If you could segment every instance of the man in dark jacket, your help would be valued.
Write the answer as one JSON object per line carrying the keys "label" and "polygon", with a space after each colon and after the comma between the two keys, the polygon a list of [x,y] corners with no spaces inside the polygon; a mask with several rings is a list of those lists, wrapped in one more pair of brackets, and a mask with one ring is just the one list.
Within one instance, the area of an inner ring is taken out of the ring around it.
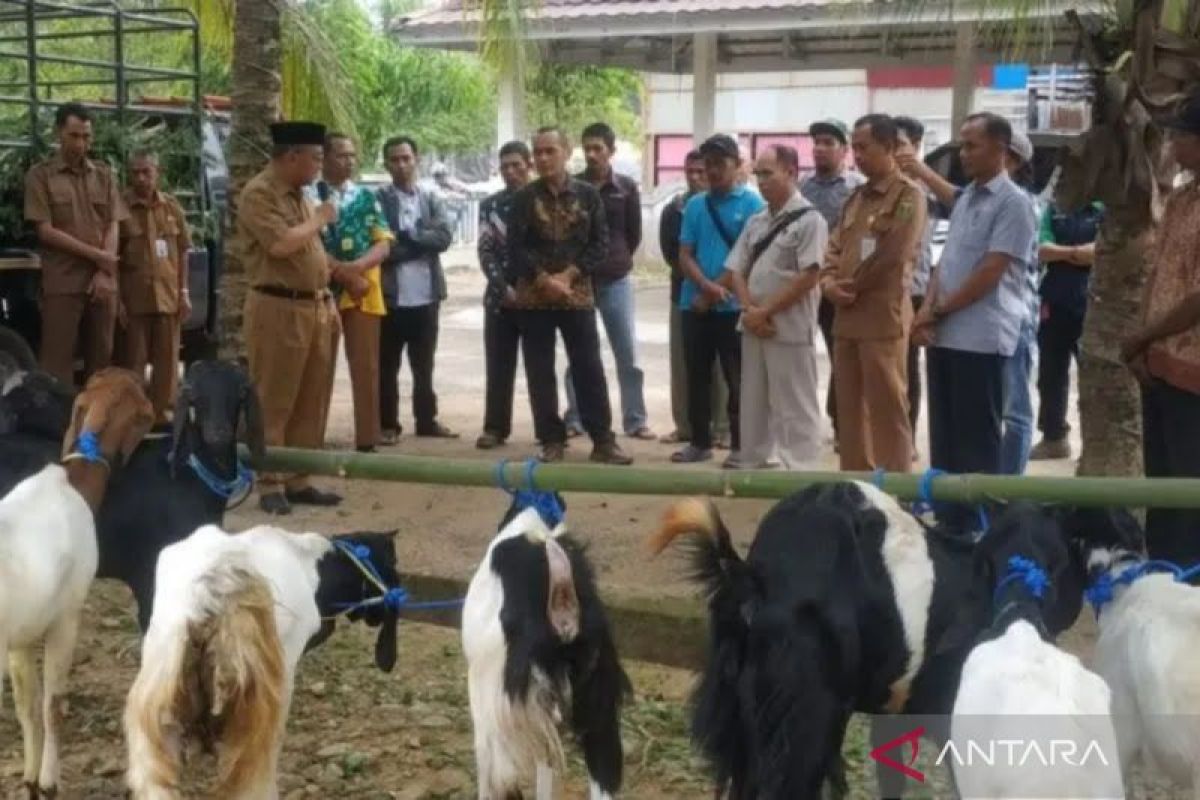
{"label": "man in dark jacket", "polygon": [[379,189],[379,200],[395,239],[389,254],[382,264],[382,286],[387,312],[381,333],[380,352],[380,401],[382,444],[395,444],[401,432],[399,417],[399,373],[403,351],[407,347],[413,382],[413,413],[417,436],[456,438],[457,434],[438,422],[437,398],[433,388],[434,359],[437,343],[440,302],[446,298],[446,284],[439,257],[451,244],[452,234],[443,202],[436,191],[418,184],[418,146],[410,137],[399,136],[388,140],[383,147],[383,158],[394,182]]}
{"label": "man in dark jacket", "polygon": [[[651,440],[655,437],[648,426],[644,395],[644,373],[637,364],[634,285],[630,274],[633,264],[633,254],[640,244],[642,236],[641,204],[637,182],[614,171],[611,163],[616,143],[615,133],[608,124],[600,122],[588,126],[583,132],[582,144],[587,166],[577,178],[592,185],[601,196],[607,223],[607,254],[599,264],[594,276],[596,309],[601,317],[616,362],[622,409],[622,426],[625,434],[634,438]],[[572,371],[568,369],[564,378],[568,404],[565,420],[569,436],[582,434],[576,407]]]}
{"label": "man in dark jacket", "polygon": [[[672,444],[687,443],[691,438],[691,430],[688,414],[687,374],[684,342],[682,335],[682,314],[678,302],[684,278],[679,260],[680,242],[684,208],[689,199],[709,188],[703,159],[698,150],[692,150],[685,156],[684,173],[686,189],[675,196],[664,208],[661,214],[659,230],[660,250],[671,271],[670,278],[669,358],[671,375],[671,401],[674,430],[660,438],[663,443]],[[727,389],[719,368],[714,366],[712,397],[714,440],[716,447],[727,449],[729,445],[729,423],[726,409]]]}
{"label": "man in dark jacket", "polygon": [[605,258],[608,240],[605,212],[600,194],[589,184],[572,178],[565,168],[571,150],[566,136],[558,128],[543,128],[534,136],[534,162],[540,177],[515,194],[509,220],[506,272],[509,284],[515,287],[515,306],[522,310],[522,346],[536,437],[542,444],[542,461],[562,461],[566,443],[566,427],[558,412],[558,393],[554,366],[556,333],[561,332],[578,391],[579,409],[583,425],[593,442],[591,461],[612,464],[632,463],[615,441],[595,319],[594,274]]}

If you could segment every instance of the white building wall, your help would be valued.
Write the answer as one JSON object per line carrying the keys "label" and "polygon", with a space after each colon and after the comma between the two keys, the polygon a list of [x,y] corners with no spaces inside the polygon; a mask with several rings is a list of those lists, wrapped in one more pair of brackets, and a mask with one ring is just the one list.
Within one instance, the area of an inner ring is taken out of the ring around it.
{"label": "white building wall", "polygon": [[[861,115],[869,100],[865,69],[813,72],[722,74],[718,76],[716,103],[716,128],[721,131],[802,132],[815,120],[832,116],[852,119]],[[649,94],[647,132],[651,134],[681,134],[689,132],[692,116],[691,75],[646,75],[646,86]]]}

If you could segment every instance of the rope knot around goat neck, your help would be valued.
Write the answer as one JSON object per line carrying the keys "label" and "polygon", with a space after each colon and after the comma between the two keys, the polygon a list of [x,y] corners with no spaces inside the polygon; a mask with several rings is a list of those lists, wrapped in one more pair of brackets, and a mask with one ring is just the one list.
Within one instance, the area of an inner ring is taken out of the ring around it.
{"label": "rope knot around goat neck", "polygon": [[408,591],[400,586],[388,587],[372,561],[370,548],[362,543],[333,540],[333,546],[341,553],[361,572],[365,579],[379,591],[379,595],[355,602],[334,604],[339,613],[324,618],[328,619],[380,605],[396,614],[404,610],[435,610],[461,607],[466,600],[460,599],[420,602],[412,602]]}
{"label": "rope knot around goat neck", "polygon": [[1194,566],[1187,570],[1171,562],[1160,560],[1149,560],[1136,563],[1123,570],[1115,577],[1109,572],[1101,573],[1084,592],[1084,597],[1093,608],[1095,614],[1099,616],[1101,609],[1115,598],[1115,592],[1118,586],[1130,586],[1138,580],[1147,575],[1159,573],[1170,573],[1176,582],[1187,583],[1200,573],[1200,566]]}
{"label": "rope knot around goat neck", "polygon": [[1044,569],[1031,559],[1014,555],[1008,559],[1008,568],[1004,576],[997,585],[993,597],[993,605],[998,605],[1003,590],[1012,584],[1021,583],[1030,596],[1040,601],[1051,583]]}
{"label": "rope knot around goat neck", "polygon": [[102,466],[106,469],[111,470],[109,462],[102,454],[98,435],[91,431],[85,431],[77,438],[71,451],[62,459],[63,463],[74,461],[81,461]]}
{"label": "rope knot around goat neck", "polygon": [[495,469],[496,486],[511,496],[518,512],[531,508],[537,511],[544,524],[553,531],[565,519],[565,512],[555,492],[534,489],[534,472],[541,463],[531,457],[525,461],[525,489],[514,489],[509,486],[505,477],[505,470],[509,462],[506,458],[498,462]]}
{"label": "rope knot around goat neck", "polygon": [[253,487],[254,477],[254,472],[247,467],[238,459],[236,463],[236,476],[229,480],[222,479],[207,468],[195,453],[191,453],[186,462],[188,466],[202,483],[215,495],[227,501],[241,492],[238,504],[246,498]]}

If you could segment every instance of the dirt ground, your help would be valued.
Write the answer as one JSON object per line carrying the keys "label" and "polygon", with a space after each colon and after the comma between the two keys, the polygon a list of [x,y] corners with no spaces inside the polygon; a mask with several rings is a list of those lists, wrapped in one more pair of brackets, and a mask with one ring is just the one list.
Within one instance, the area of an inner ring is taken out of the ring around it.
{"label": "dirt ground", "polygon": [[[344,625],[326,645],[302,659],[281,768],[281,796],[287,800],[302,798],[473,798],[473,763],[463,661],[456,631],[404,622],[399,663],[393,675],[383,675],[373,668],[371,638],[366,631]],[[466,579],[474,571],[507,501],[500,491],[321,479],[317,483],[344,493],[346,501],[340,509],[301,512],[285,520],[286,527],[325,533],[396,529],[400,571]],[[123,700],[136,672],[138,645],[130,595],[121,585],[98,581],[89,602],[72,680],[64,766],[62,799],[122,797],[123,746],[120,723]],[[464,434],[455,442],[404,437],[395,452],[467,458],[522,459],[534,454],[523,379],[518,381],[513,440],[505,450],[485,454],[472,448],[482,414],[483,376],[478,274],[466,257],[451,273],[451,299],[444,310],[437,379],[443,421]],[[690,672],[627,661],[637,696],[623,717],[627,772],[625,798],[711,798],[703,763],[693,754],[687,739],[686,698],[696,676]],[[567,497],[571,526],[588,544],[604,591],[645,599],[693,596],[677,556],[648,559],[643,543],[668,504],[665,498],[574,494]],[[645,370],[650,421],[660,433],[670,429],[665,332],[666,286],[651,282],[639,290],[639,350]],[[0,796],[19,796],[20,735],[8,701],[0,714]],[[732,499],[720,505],[739,542],[746,543],[768,502]],[[330,446],[346,447],[351,440],[348,381],[342,364],[330,427]],[[857,788],[867,786],[866,748],[860,723],[855,724],[846,748]],[[669,446],[621,439],[642,465],[669,465]],[[1095,630],[1087,613],[1066,641],[1070,649],[1088,655]],[[227,516],[227,527],[236,531],[265,520],[252,500]],[[560,798],[586,797],[586,781],[576,759]],[[567,460],[586,460],[587,440],[575,440]],[[1036,469],[1063,475],[1069,462]],[[617,398],[615,375],[610,372],[610,392]],[[836,465],[831,449],[825,462]],[[401,397],[409,398],[406,378]]]}

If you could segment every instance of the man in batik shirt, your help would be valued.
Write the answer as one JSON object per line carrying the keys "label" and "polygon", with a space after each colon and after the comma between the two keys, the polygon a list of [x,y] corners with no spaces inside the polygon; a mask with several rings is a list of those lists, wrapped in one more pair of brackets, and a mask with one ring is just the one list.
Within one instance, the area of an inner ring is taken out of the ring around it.
{"label": "man in batik shirt", "polygon": [[330,260],[331,276],[339,295],[339,308],[345,339],[345,350],[350,372],[354,413],[356,449],[361,452],[374,452],[380,438],[379,389],[379,356],[381,319],[387,313],[382,294],[379,265],[387,254],[393,237],[383,215],[375,194],[351,181],[358,165],[355,143],[345,134],[331,133],[326,138],[322,181],[317,184],[318,200],[338,205],[338,219],[322,230],[322,239]]}

